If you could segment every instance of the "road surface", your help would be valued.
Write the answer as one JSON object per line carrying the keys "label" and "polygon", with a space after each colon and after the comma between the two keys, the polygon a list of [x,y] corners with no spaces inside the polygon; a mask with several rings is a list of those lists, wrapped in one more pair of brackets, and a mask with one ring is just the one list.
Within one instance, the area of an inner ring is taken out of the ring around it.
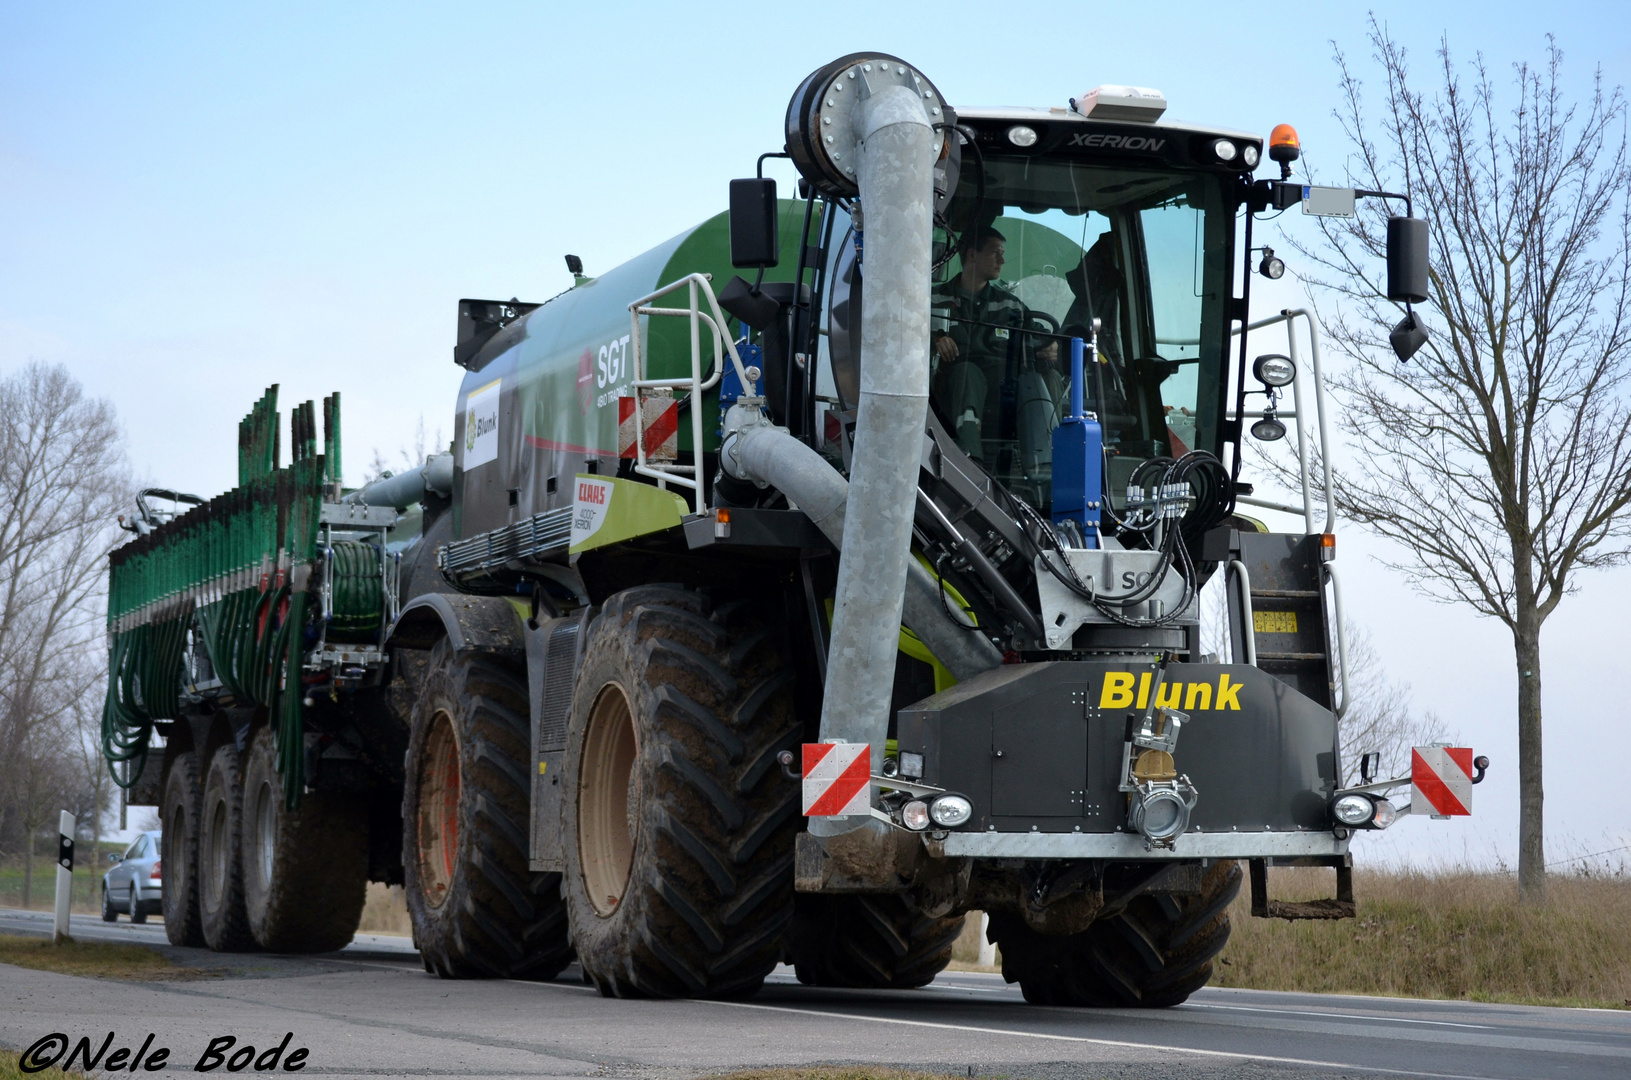
{"label": "road surface", "polygon": [[[1631,1077],[1631,1012],[1207,989],[1175,1009],[1148,1011],[1034,1008],[995,974],[946,973],[925,989],[896,993],[804,988],[782,967],[750,1001],[607,1001],[581,983],[575,965],[554,982],[446,981],[427,975],[406,938],[363,935],[343,952],[316,957],[217,954],[168,947],[160,925],[106,924],[93,915],[74,917],[74,936],[158,945],[184,965],[221,968],[223,977],[181,982],[141,983],[68,977],[0,965],[0,1043],[18,1050],[53,1032],[137,1047],[150,1031],[172,1054],[165,1071],[190,1071],[212,1038],[229,1035],[262,1051],[293,1032],[290,1048],[309,1048],[305,1072],[330,1077],[366,1076],[511,1077],[683,1077],[755,1066],[861,1062],[1012,1080],[1075,1077],[1140,1078],[1454,1077],[1593,1080]],[[0,909],[0,933],[50,933],[50,914]]]}

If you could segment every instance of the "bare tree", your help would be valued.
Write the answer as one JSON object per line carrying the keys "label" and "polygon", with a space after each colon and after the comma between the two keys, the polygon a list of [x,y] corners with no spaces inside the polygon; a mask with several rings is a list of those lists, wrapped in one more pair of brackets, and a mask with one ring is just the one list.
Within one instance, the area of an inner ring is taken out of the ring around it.
{"label": "bare tree", "polygon": [[428,437],[423,415],[420,415],[416,426],[413,446],[411,450],[405,445],[399,448],[396,462],[392,462],[376,446],[372,452],[372,458],[364,473],[361,483],[365,485],[388,475],[421,466],[433,454],[446,452],[446,445],[442,439],[441,429],[437,428],[433,437]]}
{"label": "bare tree", "polygon": [[1341,295],[1341,309],[1327,324],[1349,366],[1333,382],[1345,407],[1345,430],[1365,465],[1339,476],[1338,503],[1350,517],[1406,549],[1394,565],[1429,595],[1503,621],[1512,634],[1519,687],[1520,887],[1530,900],[1545,896],[1540,628],[1585,570],[1622,563],[1631,537],[1631,413],[1627,407],[1631,248],[1624,103],[1619,89],[1604,90],[1599,72],[1589,97],[1571,104],[1562,79],[1562,53],[1549,41],[1544,65],[1514,64],[1509,92],[1500,92],[1480,56],[1463,68],[1441,41],[1427,92],[1413,88],[1406,50],[1373,20],[1368,39],[1386,85],[1379,127],[1373,129],[1363,106],[1360,78],[1337,50],[1344,100],[1336,115],[1356,149],[1347,162],[1347,183],[1361,188],[1408,191],[1432,231],[1431,294],[1423,312],[1430,343],[1409,364],[1399,365],[1387,351],[1389,327],[1401,317],[1376,278],[1385,246],[1385,212],[1373,200],[1352,220],[1323,219],[1326,244],[1303,251],[1319,268],[1315,283]]}
{"label": "bare tree", "polygon": [[107,553],[115,540],[114,513],[127,487],[122,450],[113,409],[104,401],[88,398],[64,368],[35,362],[0,378],[0,836],[17,835],[8,825],[22,825],[20,840],[30,861],[38,833],[57,808],[47,804],[73,797],[72,764],[82,738],[74,713],[98,715]]}

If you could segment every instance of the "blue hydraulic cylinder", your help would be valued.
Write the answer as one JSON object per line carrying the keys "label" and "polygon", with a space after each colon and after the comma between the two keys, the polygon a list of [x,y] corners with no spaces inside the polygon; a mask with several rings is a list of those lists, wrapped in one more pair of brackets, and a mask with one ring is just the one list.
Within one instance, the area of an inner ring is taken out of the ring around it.
{"label": "blue hydraulic cylinder", "polygon": [[1075,337],[1071,341],[1071,376],[1068,414],[1054,430],[1052,437],[1052,521],[1056,525],[1068,519],[1078,523],[1088,548],[1099,547],[1100,505],[1102,497],[1102,429],[1095,415],[1084,410],[1084,340]]}

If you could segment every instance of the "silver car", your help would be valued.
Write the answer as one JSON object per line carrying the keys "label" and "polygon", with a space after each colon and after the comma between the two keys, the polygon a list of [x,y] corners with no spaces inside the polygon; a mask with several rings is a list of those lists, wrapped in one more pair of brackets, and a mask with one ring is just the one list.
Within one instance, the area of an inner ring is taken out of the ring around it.
{"label": "silver car", "polygon": [[144,923],[148,915],[159,913],[162,905],[161,850],[161,831],[140,833],[122,856],[112,855],[115,864],[104,876],[102,892],[102,917],[105,922],[115,922],[119,913],[127,913],[133,923]]}

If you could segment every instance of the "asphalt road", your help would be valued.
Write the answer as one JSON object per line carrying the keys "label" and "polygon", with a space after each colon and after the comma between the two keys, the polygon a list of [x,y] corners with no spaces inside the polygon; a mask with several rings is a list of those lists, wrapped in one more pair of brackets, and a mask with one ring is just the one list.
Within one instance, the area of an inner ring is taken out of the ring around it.
{"label": "asphalt road", "polygon": [[[190,1070],[211,1039],[229,1034],[261,1051],[293,1032],[289,1048],[308,1047],[307,1073],[326,1076],[559,1077],[605,1076],[682,1077],[753,1066],[867,1062],[995,1078],[1342,1077],[1617,1078],[1631,1077],[1631,1012],[1567,1009],[1209,989],[1177,1008],[1147,1012],[1033,1007],[996,975],[948,973],[917,992],[858,992],[803,988],[785,967],[773,974],[759,996],[739,1002],[605,1000],[581,983],[575,966],[551,983],[440,980],[425,973],[406,939],[365,935],[342,952],[316,957],[222,954],[169,948],[160,925],[104,924],[94,916],[74,917],[75,937],[160,945],[181,964],[222,969],[223,977],[184,982],[144,983],[76,978],[0,965],[0,1044],[19,1049],[54,1031],[137,1047],[149,1032],[172,1053],[167,1070]],[[49,933],[50,914],[0,909],[0,933]]]}

